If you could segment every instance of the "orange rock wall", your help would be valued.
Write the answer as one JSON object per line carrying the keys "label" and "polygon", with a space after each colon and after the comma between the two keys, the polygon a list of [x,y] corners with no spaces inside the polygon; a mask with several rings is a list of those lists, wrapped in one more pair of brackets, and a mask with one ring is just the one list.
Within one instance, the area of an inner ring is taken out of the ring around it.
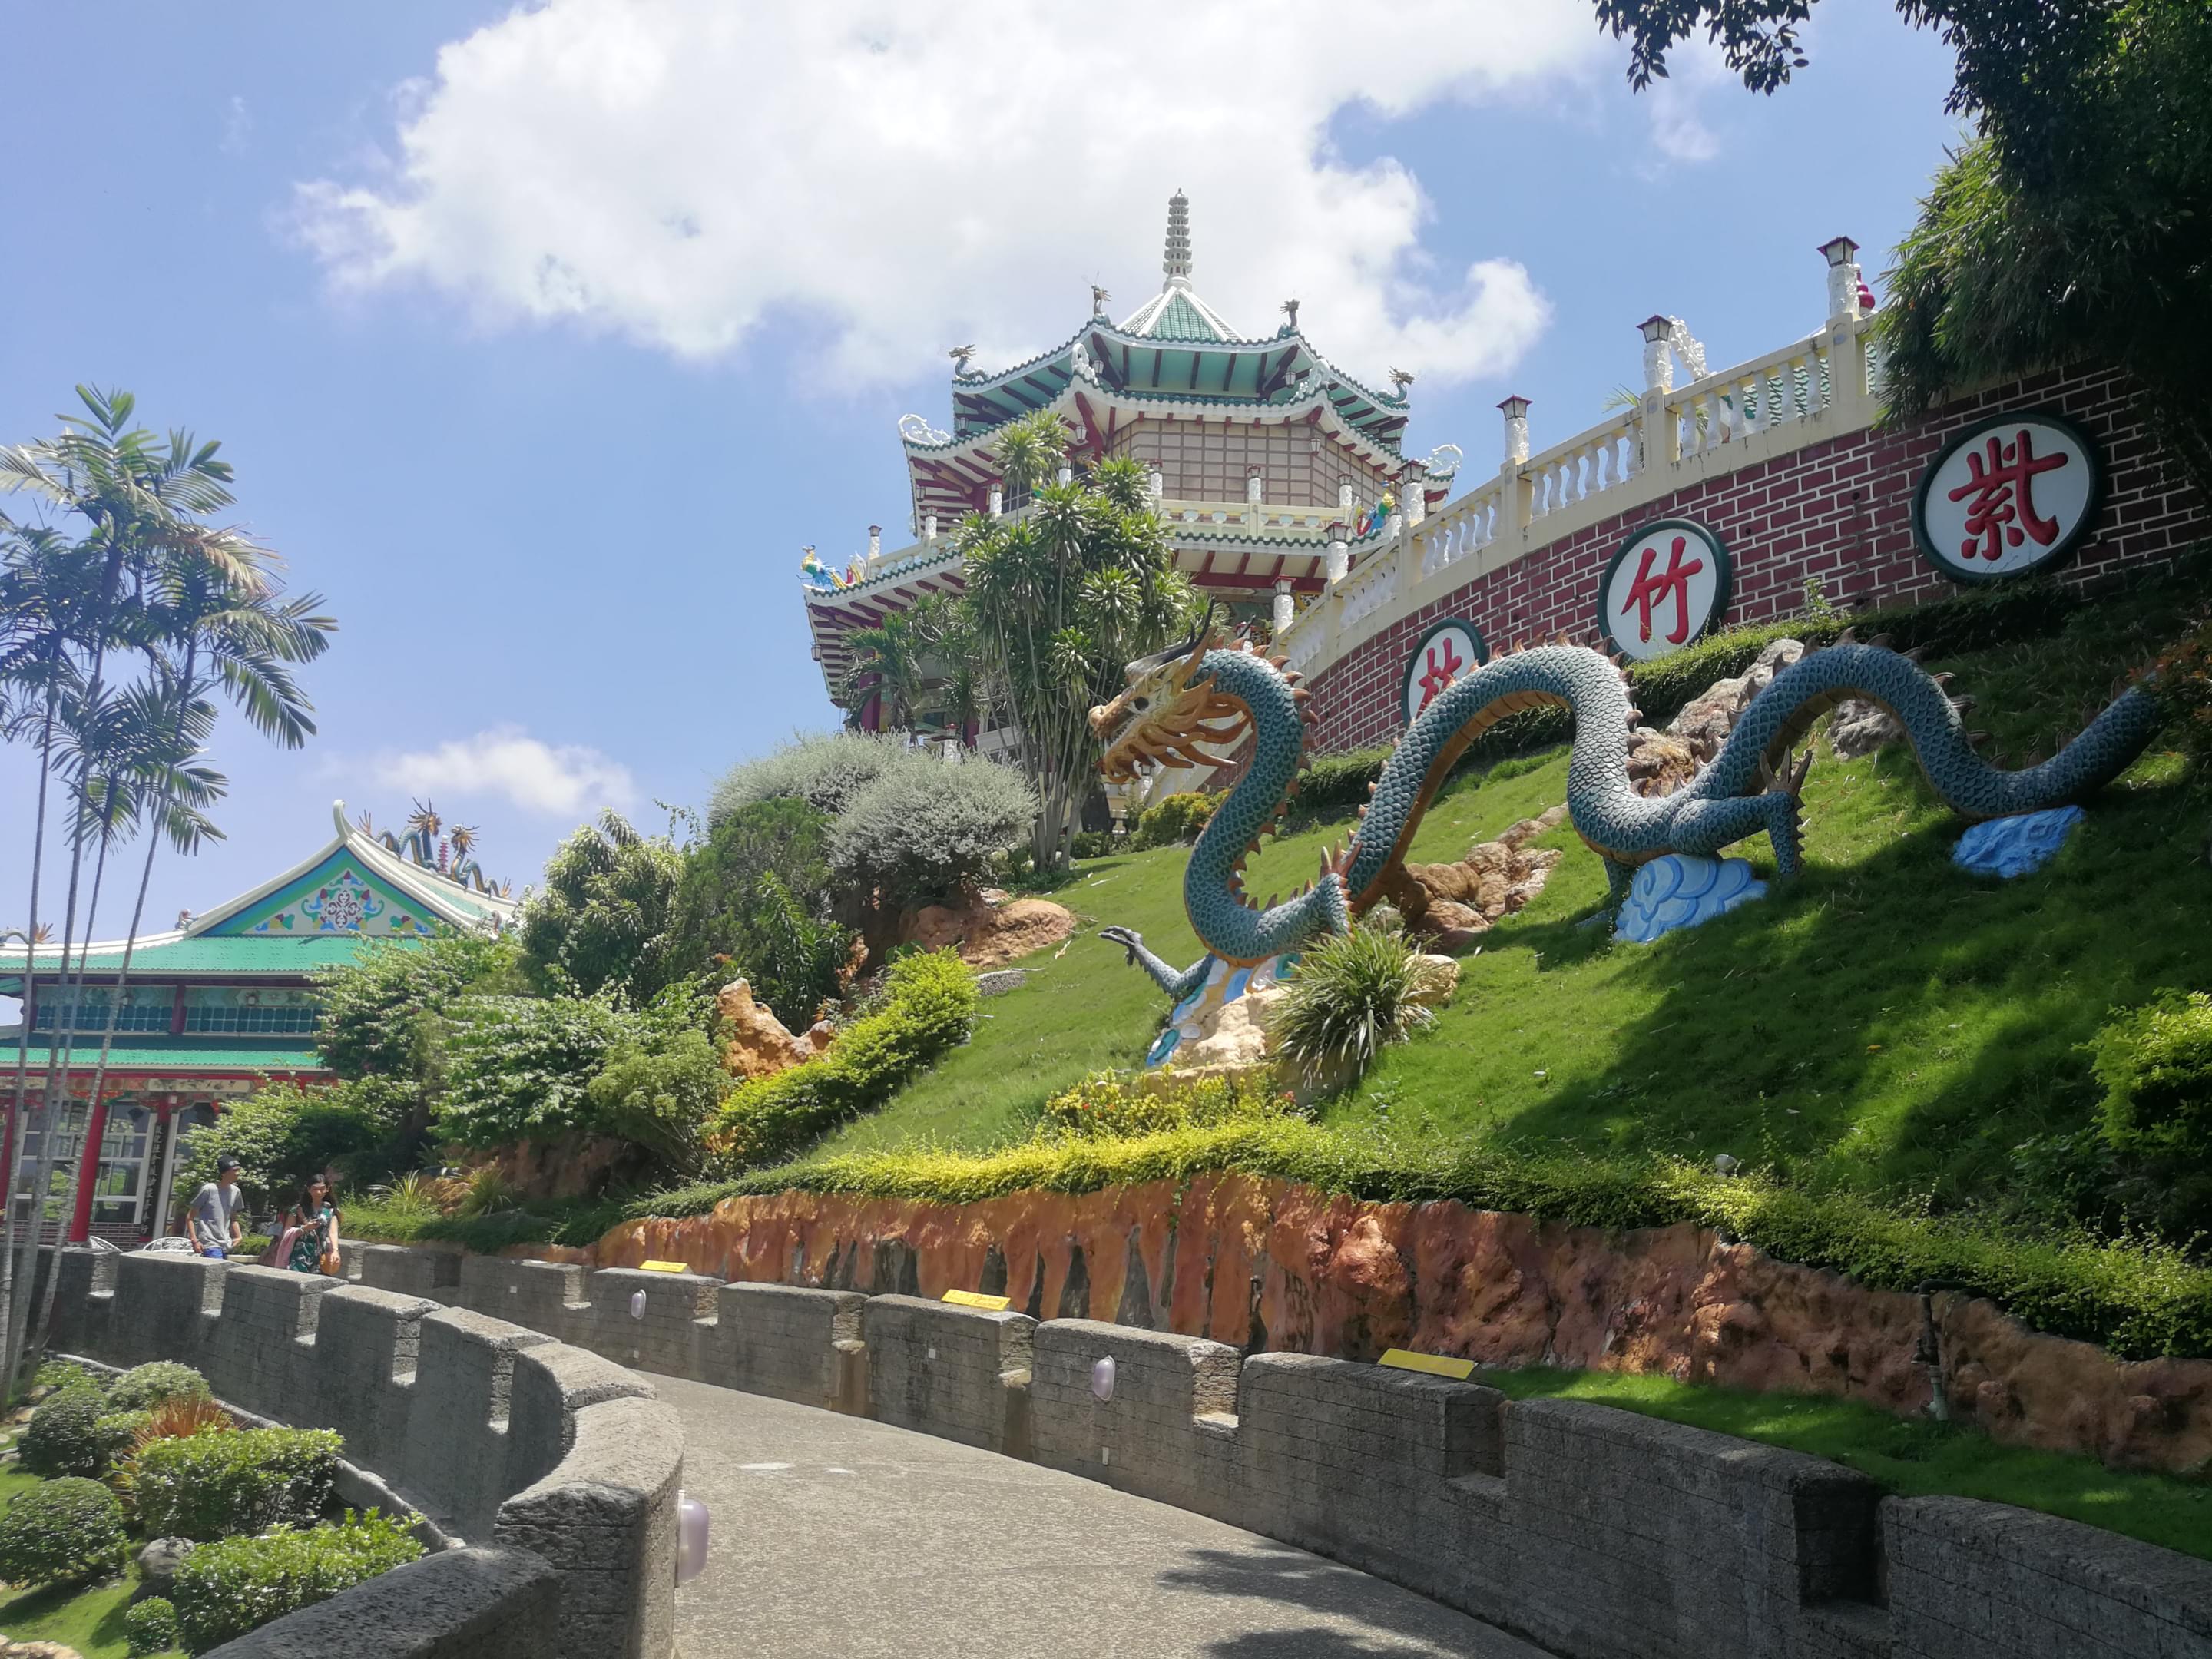
{"label": "orange rock wall", "polygon": [[[1906,1415],[1928,1406],[1928,1370],[1915,1361],[1922,1322],[1916,1297],[1869,1290],[1834,1273],[1787,1265],[1689,1224],[1622,1233],[1558,1225],[1447,1202],[1381,1205],[1280,1182],[1222,1173],[1077,1195],[1025,1191],[961,1206],[799,1192],[726,1200],[708,1216],[624,1224],[595,1247],[602,1267],[670,1259],[728,1280],[817,1285],[937,1297],[951,1288],[1001,1292],[1032,1316],[1115,1321],[1262,1349],[1371,1359],[1393,1345],[1507,1366],[1534,1364],[1662,1373],[1680,1381],[1846,1395]],[[2092,1345],[2029,1333],[1988,1303],[1940,1297],[1938,1322],[1953,1410],[2004,1441],[2090,1454],[2116,1464],[2185,1471],[2212,1461],[2212,1362],[2118,1362]]]}

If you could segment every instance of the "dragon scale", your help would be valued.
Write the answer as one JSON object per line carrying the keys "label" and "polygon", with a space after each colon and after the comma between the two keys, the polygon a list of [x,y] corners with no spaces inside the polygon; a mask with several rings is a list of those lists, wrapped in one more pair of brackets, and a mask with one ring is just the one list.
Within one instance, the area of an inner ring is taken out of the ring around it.
{"label": "dragon scale", "polygon": [[2057,806],[2094,793],[2131,763],[2161,724],[2159,706],[2142,687],[2127,690],[2051,760],[2015,772],[1992,766],[1977,755],[1942,685],[1907,657],[1877,645],[1843,643],[1809,653],[1779,673],[1741,714],[1720,753],[1684,789],[1661,798],[1640,796],[1628,780],[1629,738],[1637,718],[1623,671],[1593,649],[1548,645],[1498,657],[1452,684],[1411,725],[1382,769],[1352,842],[1324,860],[1315,884],[1286,902],[1255,908],[1243,898],[1243,860],[1285,810],[1304,751],[1305,696],[1276,663],[1245,646],[1219,647],[1202,635],[1188,647],[1130,664],[1127,690],[1091,717],[1108,747],[1103,770],[1127,777],[1139,759],[1202,759],[1191,745],[1250,733],[1251,764],[1201,833],[1187,865],[1183,897],[1191,925],[1211,954],[1187,970],[1172,969],[1125,928],[1104,931],[1178,1000],[1201,984],[1212,961],[1258,963],[1340,931],[1385,896],[1434,793],[1465,749],[1497,720],[1532,705],[1563,704],[1574,717],[1566,805],[1577,835],[1607,862],[1614,902],[1638,865],[1667,854],[1712,854],[1756,833],[1768,835],[1781,876],[1799,870],[1799,795],[1805,769],[1787,769],[1788,756],[1820,716],[1846,697],[1873,701],[1898,718],[1932,787],[1954,811],[1978,820]]}

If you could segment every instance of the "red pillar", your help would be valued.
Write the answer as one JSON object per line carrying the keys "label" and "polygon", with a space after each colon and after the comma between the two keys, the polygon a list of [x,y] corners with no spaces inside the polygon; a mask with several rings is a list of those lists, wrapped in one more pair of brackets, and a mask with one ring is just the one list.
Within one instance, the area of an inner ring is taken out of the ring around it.
{"label": "red pillar", "polygon": [[105,1097],[91,1103],[85,1141],[81,1154],[74,1207],[66,1241],[73,1244],[88,1243],[94,1184],[97,1178],[100,1150],[103,1143],[107,1105]]}

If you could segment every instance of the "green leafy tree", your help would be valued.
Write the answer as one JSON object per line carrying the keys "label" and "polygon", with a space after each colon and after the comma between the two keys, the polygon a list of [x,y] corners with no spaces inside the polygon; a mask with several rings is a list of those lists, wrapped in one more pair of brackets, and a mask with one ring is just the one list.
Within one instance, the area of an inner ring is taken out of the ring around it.
{"label": "green leafy tree", "polygon": [[610,989],[591,997],[486,997],[467,1000],[454,1011],[445,1089],[439,1101],[434,1127],[444,1138],[475,1148],[495,1148],[525,1139],[545,1140],[593,1127],[588,1085],[616,1048],[638,1039],[641,1022]]}
{"label": "green leafy tree", "polygon": [[343,1079],[380,1082],[405,1102],[398,1126],[404,1150],[421,1142],[446,1080],[448,1027],[443,1013],[468,994],[508,993],[523,988],[514,945],[477,934],[454,933],[417,945],[365,939],[350,962],[322,970],[314,977],[320,1006],[317,1044],[324,1062]]}
{"label": "green leafy tree", "polygon": [[[1948,110],[1976,118],[1979,132],[1942,167],[1899,254],[1878,333],[1885,398],[1894,413],[1916,414],[1961,387],[2082,357],[2105,358],[2135,375],[2154,431],[2202,491],[2212,495],[2212,336],[2202,325],[2212,299],[2212,8],[2200,0],[1897,0],[1906,22],[1935,29],[1958,56]],[[1665,74],[1670,48],[1703,30],[1753,90],[1772,93],[1807,63],[1798,33],[1814,0],[1595,0],[1600,23],[1632,40],[1631,79],[1640,87]]]}
{"label": "green leafy tree", "polygon": [[684,858],[667,838],[643,836],[621,816],[608,809],[594,826],[584,826],[563,842],[547,864],[543,889],[523,908],[518,935],[526,964],[542,989],[572,986],[587,994],[614,985],[641,1002],[657,994],[672,978],[667,938],[673,900],[684,872]]}
{"label": "green leafy tree", "polygon": [[254,1206],[284,1206],[313,1176],[385,1151],[404,1128],[413,1101],[407,1085],[368,1078],[323,1088],[304,1089],[292,1083],[269,1083],[227,1109],[214,1123],[194,1129],[185,1137],[173,1195],[179,1208],[202,1184],[215,1180],[218,1158],[227,1155],[240,1160],[240,1182]]}
{"label": "green leafy tree", "polygon": [[1192,605],[1188,584],[1173,567],[1165,532],[1153,512],[1144,470],[1130,459],[1101,461],[1083,478],[1052,483],[1066,452],[1067,431],[1056,416],[1042,412],[1010,424],[999,439],[995,453],[1012,499],[1027,503],[1008,517],[969,517],[955,535],[968,583],[961,605],[989,672],[1021,737],[1022,764],[1039,802],[1032,848],[1040,868],[1065,865],[1081,807],[1094,782],[1098,745],[1087,724],[1088,710],[1118,690],[1127,661],[1162,647],[1188,622]]}
{"label": "green leafy tree", "polygon": [[696,1176],[704,1164],[702,1136],[732,1085],[715,1048],[703,1030],[691,1028],[644,1036],[614,1046],[586,1090],[597,1131],[644,1146],[671,1174],[687,1179]]}

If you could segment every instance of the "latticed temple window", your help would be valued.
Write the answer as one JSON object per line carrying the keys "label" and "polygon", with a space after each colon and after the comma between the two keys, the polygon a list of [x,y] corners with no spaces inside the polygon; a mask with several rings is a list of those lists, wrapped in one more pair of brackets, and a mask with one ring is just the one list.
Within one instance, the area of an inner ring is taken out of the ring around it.
{"label": "latticed temple window", "polygon": [[304,991],[255,989],[234,988],[195,988],[187,991],[185,1027],[186,1033],[234,1035],[304,1034],[314,1031],[318,1013],[311,994]]}
{"label": "latticed temple window", "polygon": [[[39,1003],[33,1024],[37,1030],[68,1030],[77,1032],[105,1032],[108,1028],[112,995],[89,991],[76,1005]],[[114,1030],[119,1032],[169,1031],[173,1004],[173,987],[151,987],[127,993],[124,1006],[115,1012]]]}

